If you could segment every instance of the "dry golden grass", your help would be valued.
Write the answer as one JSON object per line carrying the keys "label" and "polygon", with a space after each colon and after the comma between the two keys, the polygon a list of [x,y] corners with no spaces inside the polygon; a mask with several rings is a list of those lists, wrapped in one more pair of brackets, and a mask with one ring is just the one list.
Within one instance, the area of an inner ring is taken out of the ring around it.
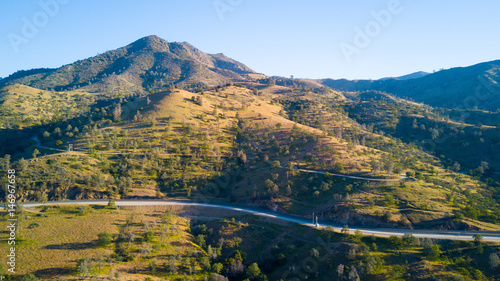
{"label": "dry golden grass", "polygon": [[[119,229],[116,225],[125,222],[126,212],[106,211],[105,217],[102,211],[94,212],[81,216],[74,214],[75,209],[65,207],[63,210],[68,210],[68,214],[63,211],[56,213],[47,212],[47,217],[38,217],[31,214],[31,219],[26,219],[24,226],[20,233],[24,240],[16,248],[18,259],[17,274],[38,273],[42,273],[48,269],[59,270],[63,272],[72,271],[76,268],[77,261],[88,257],[92,257],[104,249],[96,247],[97,234],[104,231],[107,231],[113,234],[118,234]],[[6,256],[7,247],[2,247],[0,251],[2,257]],[[38,223],[39,227],[31,229],[27,227],[33,223]],[[2,233],[2,243],[5,243],[6,234]]]}
{"label": "dry golden grass", "polygon": [[[23,241],[16,246],[17,260],[17,274],[33,274],[46,280],[52,280],[56,278],[77,280],[77,261],[86,258],[96,258],[100,255],[107,255],[114,252],[115,242],[102,248],[96,245],[98,233],[106,231],[112,234],[115,240],[129,218],[133,214],[132,227],[133,231],[137,236],[141,236],[144,230],[142,225],[146,222],[153,227],[163,224],[160,216],[164,213],[164,209],[137,208],[114,210],[86,207],[90,211],[86,214],[82,215],[77,214],[79,207],[71,206],[65,206],[58,209],[50,209],[45,212],[39,212],[40,216],[36,216],[37,212],[26,212],[32,217],[26,220],[21,233]],[[164,264],[166,256],[174,256],[178,254],[182,256],[190,255],[201,250],[198,246],[192,243],[192,236],[188,233],[189,221],[180,217],[173,216],[169,225],[175,225],[179,230],[168,235],[165,246],[152,252],[151,257],[145,258],[138,253],[141,245],[136,243],[131,246],[130,251],[135,251],[137,256],[132,262],[117,262],[112,266],[112,270],[119,273],[127,280],[144,280],[148,276],[156,280],[162,280],[146,274],[150,260],[155,260],[160,264]],[[111,268],[108,263],[98,275],[105,276],[110,272]],[[0,247],[0,253],[4,258],[7,254],[7,247]],[[6,243],[7,233],[3,232],[0,237],[2,243]],[[34,223],[40,226],[30,229],[26,227]],[[158,236],[150,243],[158,243]],[[130,273],[132,269],[137,270],[139,274]]]}

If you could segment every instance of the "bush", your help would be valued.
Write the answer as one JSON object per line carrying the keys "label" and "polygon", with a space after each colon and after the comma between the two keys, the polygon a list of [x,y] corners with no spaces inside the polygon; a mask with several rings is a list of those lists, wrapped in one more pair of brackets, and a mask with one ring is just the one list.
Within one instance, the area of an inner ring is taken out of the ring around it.
{"label": "bush", "polygon": [[248,268],[246,270],[246,274],[249,279],[252,280],[260,279],[262,276],[263,275],[260,269],[257,264],[258,263],[253,263],[252,265],[248,266]]}
{"label": "bush", "polygon": [[144,233],[144,241],[148,241],[148,242],[152,241],[152,238],[153,240],[155,234],[154,233],[153,231],[148,231]]}
{"label": "bush", "polygon": [[155,260],[154,260],[150,262],[148,268],[149,266],[149,270],[153,273],[156,273],[158,265],[157,267],[157,264]]}
{"label": "bush", "polygon": [[438,245],[434,245],[430,239],[425,239],[423,243],[423,252],[425,256],[432,260],[438,259],[441,253],[440,249]]}
{"label": "bush", "polygon": [[39,225],[38,223],[33,223],[29,225],[28,228],[28,229],[32,229],[40,226]]}
{"label": "bush", "polygon": [[112,236],[109,232],[105,231],[98,234],[98,245],[101,246],[105,246],[111,243],[112,241]]}
{"label": "bush", "polygon": [[409,247],[413,246],[417,244],[417,238],[413,236],[413,235],[409,233],[405,233],[402,239],[403,242],[405,246]]}
{"label": "bush", "polygon": [[339,173],[343,173],[344,171],[344,167],[342,163],[338,162],[336,163],[334,168],[335,172]]}
{"label": "bush", "polygon": [[212,271],[218,274],[219,273],[222,271],[223,267],[224,266],[220,263],[216,263],[212,265]]}
{"label": "bush", "polygon": [[385,196],[384,205],[388,207],[390,206],[394,206],[395,204],[395,199],[392,195],[388,194]]}
{"label": "bush", "polygon": [[389,237],[389,241],[391,245],[398,249],[401,249],[403,245],[403,239],[397,236],[393,235]]}

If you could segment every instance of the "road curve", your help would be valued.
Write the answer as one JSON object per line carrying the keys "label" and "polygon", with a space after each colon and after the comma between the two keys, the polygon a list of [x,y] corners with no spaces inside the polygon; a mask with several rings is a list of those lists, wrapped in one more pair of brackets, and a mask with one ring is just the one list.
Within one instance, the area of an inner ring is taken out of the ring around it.
{"label": "road curve", "polygon": [[[237,211],[258,216],[280,220],[299,224],[311,227],[324,228],[331,225],[336,231],[340,231],[344,225],[319,221],[318,225],[311,223],[310,219],[271,211],[263,209],[245,206],[221,203],[212,203],[188,201],[166,200],[115,200],[117,206],[183,206],[206,207],[227,210]],[[454,231],[422,230],[398,229],[381,228],[349,227],[351,232],[359,230],[365,235],[371,235],[385,237],[393,235],[402,237],[405,233],[409,233],[418,238],[447,239],[452,240],[473,240],[473,236],[478,233],[482,235],[484,241],[496,242],[500,242],[500,232],[494,232],[482,231],[478,232],[472,231]],[[44,204],[46,205],[104,205],[108,204],[108,200],[70,200],[66,201],[50,201]],[[35,207],[45,205],[42,203],[32,202],[22,203],[23,207]]]}

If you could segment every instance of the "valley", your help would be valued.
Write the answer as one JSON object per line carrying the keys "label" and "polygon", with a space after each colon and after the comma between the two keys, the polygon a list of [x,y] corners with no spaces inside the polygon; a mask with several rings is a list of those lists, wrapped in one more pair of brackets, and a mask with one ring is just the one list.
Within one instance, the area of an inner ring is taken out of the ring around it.
{"label": "valley", "polygon": [[[435,79],[449,79],[450,88],[464,86],[448,76],[457,70],[364,82],[283,78],[259,74],[244,65],[221,54],[206,54],[187,43],[168,42],[156,36],[148,36],[121,48],[54,69],[22,71],[0,80],[0,168],[16,170],[17,200],[25,206],[19,215],[24,221],[21,246],[32,270],[23,269],[22,274],[31,274],[48,279],[53,273],[64,279],[105,276],[149,280],[225,280],[278,280],[302,270],[298,255],[310,255],[315,262],[325,253],[324,269],[306,269],[314,280],[326,280],[327,272],[343,276],[354,271],[368,280],[398,280],[407,274],[414,274],[423,280],[436,273],[443,278],[466,275],[473,279],[496,278],[498,270],[484,265],[498,253],[498,232],[500,228],[500,181],[498,176],[500,133],[494,99],[473,109],[456,107],[441,102],[445,95],[429,102],[424,96],[435,91]],[[222,210],[212,217],[184,206],[167,206],[169,202],[194,202],[219,206]],[[468,69],[466,79],[486,70],[492,82],[495,78],[496,61]],[[64,227],[55,232],[64,242],[36,240],[59,220]],[[320,249],[315,237],[333,239],[339,259]],[[275,220],[250,214],[225,213],[222,206],[245,210],[259,210],[258,214],[273,215]],[[35,261],[56,252],[72,256],[45,264]],[[110,242],[102,245],[94,241],[104,230]],[[71,228],[78,229],[80,238],[67,236]],[[273,242],[253,241],[262,233]],[[425,89],[413,97],[416,82]],[[474,259],[487,261],[477,268],[471,263]],[[314,217],[321,223],[303,226]],[[27,257],[27,251],[36,251],[36,256]],[[8,189],[3,188],[0,195],[5,198]],[[258,230],[261,224],[272,230]],[[455,238],[475,241],[449,241]],[[407,262],[401,265],[401,254]],[[378,229],[392,229],[382,233]]]}

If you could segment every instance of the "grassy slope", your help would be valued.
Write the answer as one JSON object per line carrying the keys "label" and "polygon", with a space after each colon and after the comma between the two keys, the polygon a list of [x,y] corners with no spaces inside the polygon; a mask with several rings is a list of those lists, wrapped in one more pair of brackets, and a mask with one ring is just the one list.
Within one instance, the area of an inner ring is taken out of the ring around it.
{"label": "grassy slope", "polygon": [[[284,211],[307,215],[314,211],[337,221],[360,224],[374,224],[422,227],[425,223],[449,221],[454,212],[466,208],[465,198],[460,192],[469,188],[473,194],[480,183],[465,177],[457,184],[455,177],[443,176],[412,181],[405,184],[357,181],[299,172],[287,173],[287,169],[275,167],[261,160],[266,154],[270,161],[278,160],[285,167],[292,162],[306,168],[333,171],[337,162],[343,164],[344,173],[364,174],[368,176],[388,176],[385,172],[371,173],[370,161],[382,162],[395,157],[396,164],[406,171],[410,162],[416,170],[425,173],[433,170],[442,173],[443,169],[434,165],[439,163],[418,149],[407,146],[401,147],[395,140],[367,131],[341,113],[325,106],[313,107],[318,111],[303,110],[298,123],[288,119],[281,104],[273,100],[276,90],[285,90],[313,101],[324,97],[310,92],[300,92],[280,86],[262,87],[262,95],[255,95],[244,87],[232,86],[198,93],[177,90],[171,93],[157,93],[123,104],[123,121],[103,126],[99,121],[81,130],[77,138],[63,138],[64,144],[73,143],[76,150],[87,150],[91,142],[96,157],[80,156],[86,161],[76,160],[75,156],[58,158],[50,157],[29,165],[30,177],[40,174],[46,174],[33,183],[37,186],[61,174],[77,175],[73,184],[77,189],[55,183],[56,188],[69,198],[95,198],[112,196],[181,197],[200,196],[219,200],[261,205],[272,208],[276,206]],[[368,147],[354,141],[355,134],[363,134],[374,143],[367,142]],[[249,159],[245,165],[238,164],[237,150],[244,151]],[[41,193],[34,190],[26,192],[24,198],[35,201]],[[229,183],[220,187],[219,176],[231,178]],[[95,185],[98,173],[102,173],[103,186]],[[313,128],[316,118],[323,118],[322,127]],[[49,199],[57,198],[49,185],[47,192]],[[266,186],[266,180],[272,180],[278,190]],[[127,186],[119,183],[128,177],[132,180]],[[210,187],[214,181],[220,190],[215,192]],[[343,127],[343,136],[339,137],[335,130]],[[53,146],[53,140],[43,140],[44,144]],[[202,98],[202,105],[192,100]],[[236,123],[239,127],[240,133],[235,132]],[[324,182],[328,183],[328,188],[321,187]],[[138,111],[141,116],[133,121]],[[394,148],[404,149],[396,153]]]}
{"label": "grassy slope", "polygon": [[6,124],[15,125],[22,127],[27,127],[39,124],[42,120],[44,121],[71,117],[79,114],[86,110],[93,101],[93,95],[85,92],[77,91],[54,92],[42,90],[18,84],[14,84],[0,88],[0,103],[2,107],[2,121],[0,121],[0,128],[5,128]]}
{"label": "grassy slope", "polygon": [[[454,162],[459,162],[464,171],[478,167],[482,161],[487,161],[493,169],[499,165],[499,160],[495,152],[500,136],[500,130],[492,126],[481,125],[477,126],[458,121],[462,118],[478,123],[475,114],[464,111],[460,113],[451,114],[451,118],[455,118],[455,122],[447,117],[450,112],[396,99],[389,95],[380,93],[376,94],[368,92],[360,95],[358,99],[340,105],[348,112],[350,116],[359,122],[374,126],[376,130],[382,131],[406,142],[413,142],[422,147],[422,149],[439,157],[446,166],[452,166]],[[489,125],[496,122],[489,120]],[[489,119],[483,116],[485,120]]]}

